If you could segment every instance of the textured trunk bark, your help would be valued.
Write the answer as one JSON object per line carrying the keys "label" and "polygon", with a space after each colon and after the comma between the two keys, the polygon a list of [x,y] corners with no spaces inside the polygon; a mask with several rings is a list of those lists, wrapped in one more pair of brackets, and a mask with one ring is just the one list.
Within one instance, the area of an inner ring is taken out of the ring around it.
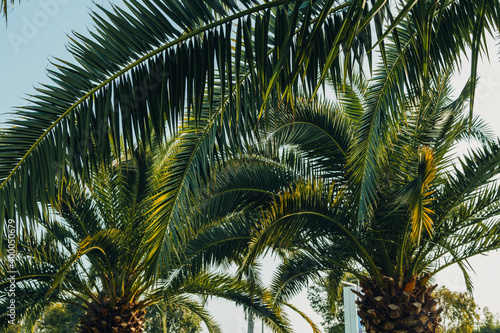
{"label": "textured trunk bark", "polygon": [[390,277],[385,277],[385,286],[378,286],[373,278],[361,283],[362,293],[354,292],[360,297],[356,302],[358,306],[358,312],[367,333],[390,332],[407,333],[411,332],[420,333],[433,333],[437,331],[441,318],[438,317],[443,310],[437,308],[438,300],[433,298],[432,293],[437,285],[429,287],[426,284],[427,278],[425,277],[417,281],[415,276],[403,286],[402,281],[395,281]]}
{"label": "textured trunk bark", "polygon": [[77,332],[84,333],[139,333],[144,331],[145,315],[146,311],[139,304],[118,300],[113,305],[108,296],[104,294],[100,294],[97,300],[90,303],[85,314],[80,320],[79,326]]}

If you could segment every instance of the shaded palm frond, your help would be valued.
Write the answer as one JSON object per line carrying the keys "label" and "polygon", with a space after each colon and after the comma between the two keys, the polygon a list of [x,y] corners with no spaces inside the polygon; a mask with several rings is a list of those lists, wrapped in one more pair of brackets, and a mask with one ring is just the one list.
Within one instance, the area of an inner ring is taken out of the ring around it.
{"label": "shaded palm frond", "polygon": [[[262,3],[246,0],[241,7],[230,1],[188,2],[151,0],[143,2],[132,0],[126,3],[127,10],[114,6],[109,10],[101,7],[92,13],[95,27],[88,36],[74,34],[68,47],[75,61],[56,60],[49,74],[53,82],[39,87],[37,93],[29,98],[31,105],[19,108],[3,133],[0,146],[0,206],[0,211],[17,212],[20,217],[38,217],[32,203],[49,204],[56,196],[53,183],[55,179],[62,182],[69,169],[80,179],[88,177],[90,165],[95,165],[94,154],[106,159],[112,146],[117,157],[139,141],[145,145],[155,138],[162,139],[168,131],[175,132],[183,119],[200,118],[205,97],[210,111],[219,107],[226,96],[236,95],[237,114],[233,121],[246,112],[246,101],[253,100],[261,111],[276,101],[287,99],[298,89],[299,81],[313,89],[318,86],[315,76],[319,69],[340,73],[340,56],[348,63],[358,61],[371,40],[371,19],[388,8],[383,0],[365,6],[362,0],[338,4],[334,1],[303,2],[292,0],[278,0]],[[251,83],[244,91],[239,85],[246,80]],[[219,81],[221,91],[214,93]],[[37,190],[27,191],[23,184]],[[323,45],[335,45],[331,51]],[[10,142],[16,142],[16,147],[11,146]],[[256,111],[252,104],[251,113]]]}

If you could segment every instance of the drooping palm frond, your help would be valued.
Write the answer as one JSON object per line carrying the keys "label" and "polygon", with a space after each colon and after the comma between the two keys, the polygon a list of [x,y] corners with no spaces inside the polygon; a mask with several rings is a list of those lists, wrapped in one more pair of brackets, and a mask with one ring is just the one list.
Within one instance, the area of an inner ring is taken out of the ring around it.
{"label": "drooping palm frond", "polygon": [[[271,207],[265,213],[262,219],[262,224],[255,233],[250,244],[251,250],[245,261],[253,260],[260,252],[269,247],[294,248],[294,244],[313,243],[316,238],[328,237],[336,243],[343,243],[353,254],[347,258],[357,261],[376,276],[378,270],[367,250],[359,240],[360,237],[350,216],[352,214],[344,189],[335,188],[335,184],[328,185],[318,181],[312,181],[305,183],[298,183],[293,190],[284,191]],[[345,270],[350,266],[342,264],[343,260],[336,263]]]}
{"label": "drooping palm frond", "polygon": [[273,332],[291,332],[288,320],[284,315],[279,306],[271,302],[270,296],[266,290],[254,285],[252,287],[247,283],[237,278],[226,274],[202,273],[194,276],[176,275],[177,278],[171,279],[165,287],[158,290],[159,293],[164,293],[165,299],[168,301],[170,297],[170,293],[184,295],[192,295],[222,298],[233,302],[238,305],[242,306],[249,310],[256,316],[262,319]]}
{"label": "drooping palm frond", "polygon": [[[408,16],[399,22],[399,26],[393,30],[391,38],[380,44],[382,60],[381,66],[375,72],[375,76],[367,100],[366,109],[353,142],[353,151],[349,165],[353,175],[351,181],[357,184],[356,189],[359,200],[358,220],[361,225],[373,213],[372,204],[376,199],[378,177],[377,166],[382,165],[387,155],[386,147],[390,147],[392,143],[384,129],[388,126],[395,126],[404,116],[406,94],[409,94],[412,100],[425,98],[432,93],[433,82],[437,82],[444,71],[450,68],[457,69],[461,67],[461,57],[468,50],[468,46],[474,44],[474,51],[476,55],[485,48],[480,39],[472,41],[469,35],[456,39],[449,36],[461,36],[464,31],[484,31],[481,20],[487,17],[487,21],[498,29],[498,4],[490,2],[484,8],[476,2],[458,1],[451,3],[444,3],[417,1]],[[474,66],[467,94],[472,103],[477,80]],[[402,7],[406,2],[401,2]]]}
{"label": "drooping palm frond", "polygon": [[358,218],[360,224],[366,223],[366,219],[372,214],[371,202],[375,202],[377,189],[376,185],[378,176],[377,165],[382,165],[384,159],[387,154],[386,149],[391,143],[391,139],[384,129],[395,125],[395,119],[399,118],[406,105],[401,105],[401,97],[404,96],[405,78],[403,74],[404,68],[401,54],[394,48],[387,48],[384,53],[384,63],[375,73],[374,82],[366,94],[366,101],[362,115],[359,121],[352,141],[349,162],[349,169],[352,183],[356,184],[355,189],[359,198],[359,205]]}
{"label": "drooping palm frond", "polygon": [[308,99],[298,97],[296,103],[295,112],[292,114],[282,107],[277,110],[270,116],[272,123],[268,131],[272,131],[269,140],[276,147],[294,146],[310,162],[315,175],[335,179],[340,179],[345,171],[344,165],[347,158],[352,135],[353,123],[344,113],[340,112],[340,108],[331,102],[318,100],[309,101]]}
{"label": "drooping palm frond", "polygon": [[[316,248],[310,247],[293,251],[291,255],[287,256],[277,269],[274,275],[272,285],[272,294],[277,302],[287,301],[292,297],[296,295],[312,281],[318,280],[324,273],[344,275],[346,269],[349,265],[348,260],[350,258],[343,253],[342,248],[339,244],[324,242],[329,245]],[[335,265],[336,269],[332,271],[327,268],[330,265]]]}
{"label": "drooping palm frond", "polygon": [[[219,108],[222,115],[228,101],[229,109],[234,103],[238,111],[232,123],[241,118],[239,114],[261,112],[279,100],[290,100],[300,85],[313,89],[317,88],[316,73],[332,71],[334,77],[340,77],[340,64],[356,62],[370,45],[372,34],[371,19],[388,9],[385,1],[374,1],[366,5],[361,1],[318,1],[314,3],[291,0],[278,0],[266,2],[245,1],[238,5],[231,1],[189,2],[151,0],[144,2],[130,0],[125,3],[127,10],[114,6],[111,10],[102,8],[92,13],[95,26],[88,37],[78,34],[73,35],[69,48],[75,62],[56,60],[49,74],[53,82],[38,88],[37,94],[29,98],[31,105],[17,109],[17,117],[9,123],[2,136],[0,147],[0,211],[12,215],[14,211],[22,218],[38,216],[35,201],[47,206],[55,196],[52,184],[56,179],[61,182],[68,172],[72,172],[79,178],[87,178],[95,152],[104,156],[109,153],[109,147],[114,147],[116,157],[139,141],[146,145],[154,136],[160,140],[169,130],[175,132],[181,119],[199,119],[204,102],[208,104],[209,111]],[[241,85],[246,79],[250,82],[244,90]],[[221,89],[215,94],[217,83]]]}

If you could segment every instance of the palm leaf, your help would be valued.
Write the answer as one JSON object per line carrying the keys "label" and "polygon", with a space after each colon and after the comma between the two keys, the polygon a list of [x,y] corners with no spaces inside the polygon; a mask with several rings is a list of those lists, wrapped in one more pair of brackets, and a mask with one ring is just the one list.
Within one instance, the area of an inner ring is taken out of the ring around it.
{"label": "palm leaf", "polygon": [[[340,41],[345,37],[335,37],[337,26],[350,20],[343,16],[343,8],[332,8],[330,2],[323,7],[317,4],[308,13],[314,15],[313,19],[300,12],[296,22],[288,21],[286,33],[279,32],[274,25],[285,24],[287,9],[295,8],[295,0],[279,0],[258,4],[246,0],[242,9],[231,1],[187,2],[150,0],[143,3],[131,0],[126,3],[128,11],[115,6],[110,10],[102,8],[92,14],[95,26],[90,38],[75,33],[68,48],[76,61],[57,60],[48,73],[53,82],[39,87],[36,95],[30,97],[31,105],[19,108],[16,119],[9,123],[0,144],[1,211],[7,208],[11,214],[14,208],[9,198],[15,197],[16,211],[20,217],[36,216],[36,210],[30,203],[39,202],[46,206],[55,195],[51,186],[53,179],[61,180],[70,168],[81,179],[88,177],[88,166],[95,153],[104,156],[109,153],[109,147],[116,147],[115,156],[121,156],[121,149],[127,150],[138,141],[150,142],[154,132],[157,138],[163,138],[166,130],[175,131],[180,120],[200,117],[204,96],[208,96],[209,109],[220,107],[214,97],[215,73],[220,72],[221,88],[219,101],[234,92],[245,78],[252,80],[247,97],[252,98],[258,96],[262,85],[278,86],[278,82],[282,82],[277,98],[287,89],[291,93],[298,84],[296,74],[283,72],[277,63],[283,62],[284,56],[295,64],[294,73],[301,72],[306,60],[309,68],[321,66],[326,50],[315,47],[315,56],[305,59],[291,40],[305,40],[309,33],[306,24],[315,27],[305,49],[309,49],[324,38]],[[242,43],[232,51],[232,39],[241,35]],[[277,58],[272,51],[288,45],[290,51],[283,50]],[[29,184],[40,191],[26,191],[22,184]],[[259,43],[266,35],[271,35],[267,45]],[[353,2],[352,9],[360,5]],[[15,148],[8,142],[16,142]],[[239,60],[236,69],[235,58]]]}

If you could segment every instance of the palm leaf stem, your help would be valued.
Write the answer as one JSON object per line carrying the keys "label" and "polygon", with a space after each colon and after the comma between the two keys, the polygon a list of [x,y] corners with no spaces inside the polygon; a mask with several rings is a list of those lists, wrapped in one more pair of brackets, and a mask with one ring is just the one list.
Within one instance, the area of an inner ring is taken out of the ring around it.
{"label": "palm leaf stem", "polygon": [[35,142],[26,153],[19,161],[0,186],[0,190],[2,190],[6,184],[13,176],[17,170],[38,145],[53,129],[57,125],[74,109],[102,88],[115,80],[130,70],[161,52],[199,34],[237,19],[268,8],[296,1],[297,0],[276,0],[276,1],[265,3],[221,19],[220,21],[214,22],[194,30],[148,53],[121,70],[93,88],[70,107],[55,121],[49,126]]}

